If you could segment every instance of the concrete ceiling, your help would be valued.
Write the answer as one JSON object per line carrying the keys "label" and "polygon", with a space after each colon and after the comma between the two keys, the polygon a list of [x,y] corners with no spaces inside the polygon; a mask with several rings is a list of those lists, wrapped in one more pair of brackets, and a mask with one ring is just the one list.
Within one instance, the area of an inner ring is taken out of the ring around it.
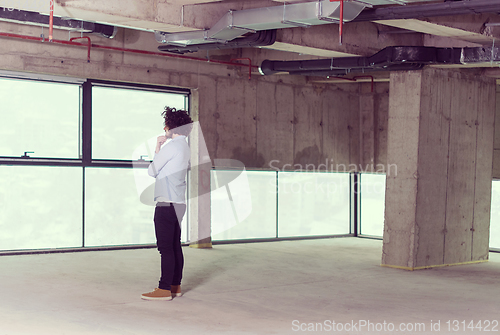
{"label": "concrete ceiling", "polygon": [[[338,24],[331,24],[306,28],[279,29],[276,43],[265,48],[283,51],[289,54],[289,59],[294,59],[298,54],[319,57],[368,56],[387,46],[402,45],[421,45],[447,47],[454,47],[490,45],[500,38],[500,16],[496,13],[487,13],[455,16],[442,16],[430,18],[385,20],[346,23],[344,27],[344,43],[340,46],[338,35]],[[237,0],[108,0],[104,1],[88,0],[55,0],[55,15],[88,21],[103,23],[127,28],[153,31],[176,32],[210,29],[227,11],[276,6],[283,6],[284,0],[255,0],[251,1]],[[374,6],[417,6],[424,3],[441,3],[445,1],[397,0],[363,0],[363,3],[370,3]],[[15,1],[17,9],[48,14],[49,0],[40,1]],[[0,7],[12,7],[13,0],[0,0]],[[317,0],[287,0],[286,4],[305,2],[312,2]],[[492,64],[484,66],[498,67]],[[499,71],[490,71],[491,75]]]}

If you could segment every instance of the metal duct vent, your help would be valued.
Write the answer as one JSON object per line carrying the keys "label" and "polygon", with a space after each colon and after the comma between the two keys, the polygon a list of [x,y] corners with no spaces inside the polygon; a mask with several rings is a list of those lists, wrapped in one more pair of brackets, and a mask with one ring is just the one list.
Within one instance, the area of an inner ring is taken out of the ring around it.
{"label": "metal duct vent", "polygon": [[[54,28],[72,31],[76,32],[91,33],[108,38],[114,38],[117,32],[117,28],[114,26],[72,19],[67,19],[59,17],[54,17],[54,23],[53,21]],[[46,15],[35,12],[19,10],[10,10],[0,7],[0,21],[3,21],[47,27],[49,26],[49,15]]]}
{"label": "metal duct vent", "polygon": [[158,49],[161,51],[181,54],[195,52],[202,50],[229,49],[273,45],[276,40],[276,30],[264,30],[266,31],[261,31],[239,38],[233,40],[226,43],[210,43],[181,46],[172,45],[168,44],[159,46]]}
{"label": "metal duct vent", "polygon": [[352,57],[296,61],[274,61],[266,60],[262,62],[259,71],[264,75],[269,75],[282,72],[287,72],[292,75],[325,76],[342,76],[351,73],[382,71],[413,70],[422,68],[423,66],[431,64],[473,64],[489,62],[490,63],[500,63],[500,49],[495,47],[461,48],[413,47],[397,46],[399,47],[388,47],[369,57]]}
{"label": "metal duct vent", "polygon": [[[317,25],[333,23],[338,23],[340,18],[340,2],[318,1],[288,5],[268,7],[237,11],[230,11],[209,30],[174,33],[156,32],[155,36],[158,42],[167,44],[184,46],[212,43],[225,43],[248,33],[254,33],[258,31],[297,27],[308,27],[313,25]],[[350,21],[357,17],[365,7],[365,5],[357,2],[345,2],[343,17],[346,22]]]}

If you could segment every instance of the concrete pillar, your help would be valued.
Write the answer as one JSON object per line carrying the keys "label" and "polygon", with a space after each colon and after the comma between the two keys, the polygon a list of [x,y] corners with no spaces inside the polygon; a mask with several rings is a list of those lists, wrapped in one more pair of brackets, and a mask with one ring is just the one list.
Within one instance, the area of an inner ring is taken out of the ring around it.
{"label": "concrete pillar", "polygon": [[[493,178],[497,179],[500,178],[500,121],[496,122],[495,123],[495,132],[494,145],[493,168]],[[496,99],[496,114],[495,119],[500,120],[500,88],[497,86]]]}
{"label": "concrete pillar", "polygon": [[210,173],[212,165],[202,130],[197,121],[199,122],[199,90],[194,90],[192,94],[191,116],[195,124],[190,135],[191,159],[191,169],[189,173],[189,191],[188,195],[190,199],[189,206],[189,233],[190,247],[197,248],[212,248],[211,235],[211,199],[210,194],[211,186]]}
{"label": "concrete pillar", "polygon": [[433,69],[411,72],[396,72],[391,74],[388,135],[388,164],[397,164],[397,174],[387,175],[385,220],[382,265],[412,270],[440,266],[486,261],[488,258],[495,104],[495,84],[494,80],[454,70]]}

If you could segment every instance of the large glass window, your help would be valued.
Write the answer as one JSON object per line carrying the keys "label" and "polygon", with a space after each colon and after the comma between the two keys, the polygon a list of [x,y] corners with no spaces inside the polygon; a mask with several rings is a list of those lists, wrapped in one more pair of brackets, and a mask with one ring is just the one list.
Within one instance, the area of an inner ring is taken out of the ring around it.
{"label": "large glass window", "polygon": [[359,175],[360,185],[361,208],[360,229],[359,233],[363,235],[368,235],[382,237],[384,229],[385,201],[385,192],[386,178],[385,174],[376,174],[364,173]]}
{"label": "large glass window", "polygon": [[342,173],[280,172],[278,176],[278,236],[281,237],[349,234],[349,173]]}
{"label": "large glass window", "polygon": [[82,247],[82,167],[14,166],[0,165],[0,250],[36,249],[51,248]]}
{"label": "large glass window", "polygon": [[[116,86],[105,82],[79,82],[78,78],[66,83],[63,79],[49,77],[38,80],[0,78],[0,89],[3,101],[0,110],[0,156],[5,157],[0,159],[0,250],[11,250],[147,244],[155,243],[153,216],[155,207],[142,203],[140,198],[142,182],[147,179],[147,183],[154,184],[154,179],[147,175],[147,161],[152,159],[157,135],[164,133],[161,114],[165,105],[187,110],[188,91],[166,91],[154,87],[123,85]],[[105,161],[91,161],[84,148],[88,148],[92,142],[93,157]],[[186,214],[182,223],[183,228],[182,241],[188,239]],[[137,161],[142,156],[143,160],[132,167],[131,160]],[[109,162],[109,160],[123,160],[126,162]],[[92,125],[83,121],[92,119]]]}
{"label": "large glass window", "polygon": [[178,109],[185,109],[185,95],[162,92],[154,92],[134,89],[94,86],[92,90],[92,155],[94,159],[138,160],[142,156],[147,160],[152,160],[155,153],[148,150],[141,152],[137,150],[144,142],[164,133],[162,113],[165,106],[174,107]]}
{"label": "large glass window", "polygon": [[211,194],[212,208],[212,240],[248,239],[257,238],[276,238],[276,172],[264,171],[227,171],[217,170],[211,172],[211,181],[215,189]]}
{"label": "large glass window", "polygon": [[80,152],[80,86],[75,84],[65,84],[0,78],[0,89],[2,100],[0,107],[0,156],[19,157],[23,156],[26,151],[30,157],[57,158],[79,158]]}

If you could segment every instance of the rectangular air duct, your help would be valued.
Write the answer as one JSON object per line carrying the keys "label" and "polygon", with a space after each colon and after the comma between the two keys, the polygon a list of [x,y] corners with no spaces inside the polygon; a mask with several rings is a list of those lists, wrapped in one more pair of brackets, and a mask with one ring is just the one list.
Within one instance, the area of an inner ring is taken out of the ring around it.
{"label": "rectangular air duct", "polygon": [[[317,2],[311,2],[279,6],[268,7],[237,11],[230,11],[211,28],[206,30],[187,32],[171,33],[157,32],[155,35],[158,42],[163,43],[179,45],[188,45],[212,43],[225,43],[250,32],[285,28],[300,27],[333,23],[338,23],[340,19],[340,2],[319,1]],[[345,2],[343,16],[345,22],[351,21],[358,16],[365,7],[365,5],[357,2]]]}

